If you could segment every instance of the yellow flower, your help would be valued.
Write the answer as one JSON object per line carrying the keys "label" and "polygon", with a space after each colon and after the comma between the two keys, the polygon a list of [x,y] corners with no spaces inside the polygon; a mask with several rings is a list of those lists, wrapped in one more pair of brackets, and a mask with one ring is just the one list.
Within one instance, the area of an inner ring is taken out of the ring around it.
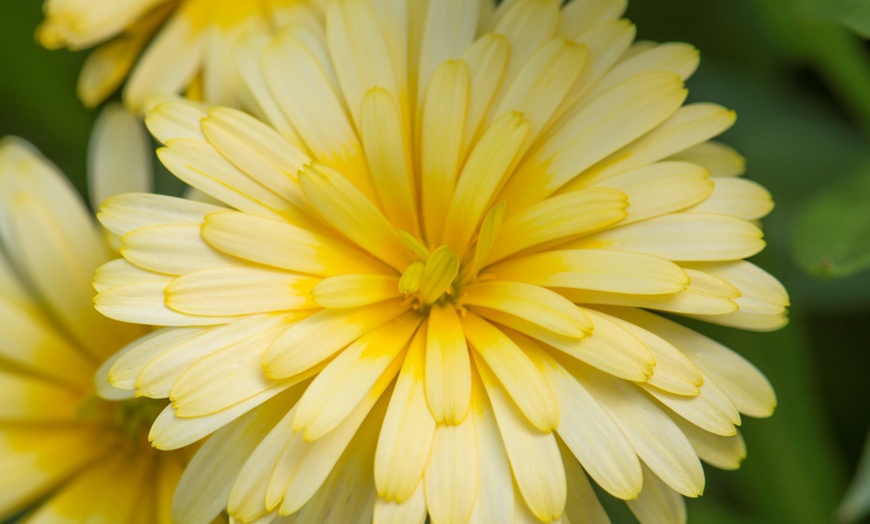
{"label": "yellow flower", "polygon": [[224,204],[220,206],[136,193],[109,199],[98,217],[122,239],[124,258],[99,269],[97,309],[115,319],[165,327],[121,355],[106,374],[113,386],[173,402],[156,420],[149,437],[158,448],[174,449],[213,433],[186,471],[176,495],[177,520],[202,523],[214,516],[200,502],[212,493],[227,496],[229,514],[241,523],[292,513],[302,522],[423,522],[494,522],[607,520],[586,476],[621,500],[645,523],[684,520],[683,496],[698,497],[705,484],[700,459],[721,468],[736,468],[744,456],[739,414],[768,417],[776,406],[773,391],[761,372],[731,350],[650,310],[679,314],[748,329],[775,329],[785,323],[786,292],[774,278],[744,259],[764,247],[756,221],[773,206],[765,189],[740,177],[744,160],[730,148],[708,140],[732,125],[734,113],[710,103],[685,105],[683,80],[697,68],[697,51],[685,44],[636,43],[620,2],[535,0],[428,2],[341,0],[330,3],[317,39],[306,27],[241,49],[251,59],[243,77],[268,117],[266,124],[239,111],[172,102],[155,107],[146,120],[170,172]]}
{"label": "yellow flower", "polygon": [[236,106],[244,95],[239,90],[239,80],[232,52],[237,41],[253,35],[268,35],[275,28],[293,23],[302,24],[322,16],[319,0],[274,0],[252,1],[222,0],[46,0],[43,8],[46,18],[37,31],[38,42],[50,49],[66,47],[74,51],[100,45],[87,59],[78,82],[78,95],[87,106],[95,106],[115,91],[129,73],[130,79],[124,89],[124,101],[131,110],[142,111],[152,95],[165,96],[187,91],[188,96],[207,100],[211,103]]}
{"label": "yellow flower", "polygon": [[[62,174],[27,143],[17,138],[0,139],[0,351],[0,479],[0,521],[36,503],[23,522],[56,522],[169,523],[171,496],[188,456],[180,452],[160,453],[150,447],[146,438],[148,427],[166,402],[143,398],[111,403],[96,397],[93,376],[100,362],[146,331],[145,327],[113,322],[93,310],[91,281],[94,270],[113,256],[98,225]],[[118,116],[111,114],[101,120],[101,128],[117,129]]]}

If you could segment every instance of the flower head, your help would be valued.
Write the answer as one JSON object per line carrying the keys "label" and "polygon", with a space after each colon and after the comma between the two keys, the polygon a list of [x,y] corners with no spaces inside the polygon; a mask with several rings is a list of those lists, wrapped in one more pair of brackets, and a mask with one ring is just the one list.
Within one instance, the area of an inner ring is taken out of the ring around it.
{"label": "flower head", "polygon": [[322,16],[317,0],[270,0],[253,2],[229,0],[134,0],[120,1],[88,0],[82,1],[46,0],[44,4],[45,19],[37,31],[38,42],[50,49],[65,47],[74,50],[100,45],[87,59],[78,82],[78,95],[87,106],[95,106],[115,91],[129,74],[130,78],[124,90],[125,103],[133,110],[142,111],[152,95],[166,96],[186,91],[188,96],[223,105],[238,105],[243,96],[231,54],[236,42],[247,35],[269,35],[274,28]]}
{"label": "flower head", "polygon": [[0,503],[0,520],[38,502],[30,515],[37,522],[84,522],[92,519],[120,523],[169,521],[171,494],[188,459],[184,452],[159,453],[147,444],[147,429],[166,402],[144,398],[110,402],[97,397],[92,377],[103,360],[145,332],[145,327],[111,321],[93,311],[91,279],[94,269],[113,257],[97,224],[66,179],[31,146],[20,139],[6,138],[0,141],[0,345]]}
{"label": "flower head", "polygon": [[195,507],[202,490],[228,494],[228,512],[241,523],[288,513],[311,523],[337,514],[364,522],[463,522],[605,518],[586,476],[629,505],[644,522],[684,519],[682,496],[697,497],[705,484],[700,459],[722,468],[736,468],[744,455],[739,415],[768,416],[776,401],[765,377],[731,350],[651,311],[664,311],[749,329],[773,329],[785,323],[786,293],[773,277],[744,260],[764,247],[756,221],[773,205],[766,190],[741,178],[743,159],[728,147],[707,141],[732,125],[733,113],[713,104],[684,105],[683,80],[697,67],[697,52],[685,44],[635,43],[620,2],[533,0],[428,2],[341,0],[328,4],[323,27],[289,28],[270,42],[248,42],[242,54],[258,57],[243,77],[268,119],[265,123],[238,111],[173,102],[157,106],[146,118],[151,131],[165,146],[158,155],[173,174],[224,204],[212,205],[150,195],[123,195],[107,201],[99,216],[105,226],[122,237],[124,259],[103,266],[96,276],[98,310],[115,319],[166,326],[141,344],[130,346],[106,373],[113,386],[173,401],[151,428],[154,445],[171,450],[214,432],[183,477],[176,499],[179,521],[207,521],[212,515]]}

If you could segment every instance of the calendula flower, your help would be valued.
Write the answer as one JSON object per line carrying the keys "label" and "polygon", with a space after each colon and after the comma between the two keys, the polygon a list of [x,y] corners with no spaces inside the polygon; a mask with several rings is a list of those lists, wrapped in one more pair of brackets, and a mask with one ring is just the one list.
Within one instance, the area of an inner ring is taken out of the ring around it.
{"label": "calendula flower", "polygon": [[712,340],[655,313],[662,311],[748,329],[775,329],[785,323],[786,292],[774,278],[744,259],[764,248],[756,221],[773,207],[767,191],[742,177],[743,161],[732,149],[709,140],[732,125],[734,113],[710,103],[684,105],[684,79],[697,68],[698,53],[688,45],[638,42],[618,0],[508,0],[495,7],[488,1],[393,2],[338,0],[328,4],[323,27],[287,30],[269,42],[251,41],[241,50],[243,78],[268,117],[266,123],[235,110],[172,102],[157,106],[145,121],[163,147],[158,156],[173,174],[224,204],[214,205],[138,193],[111,198],[101,209],[100,221],[122,239],[124,260],[111,262],[96,273],[97,309],[118,320],[165,326],[140,344],[130,346],[107,371],[107,380],[119,388],[172,401],[153,424],[150,437],[158,448],[173,449],[214,433],[188,467],[176,493],[175,516],[181,522],[206,522],[224,506],[237,522],[259,522],[285,515],[303,522],[491,522],[608,520],[587,479],[621,500],[644,522],[684,521],[683,496],[698,497],[705,487],[701,460],[722,468],[736,468],[745,454],[739,415],[769,416],[776,402],[765,376],[743,358]]}
{"label": "calendula flower", "polygon": [[[150,424],[166,402],[143,398],[111,403],[96,397],[93,375],[102,361],[146,331],[145,327],[111,321],[93,310],[91,281],[94,269],[114,257],[101,229],[65,177],[27,142],[14,138],[0,139],[0,359],[0,516],[2,520],[37,503],[21,522],[54,522],[170,523],[170,498],[188,457],[181,452],[161,453],[151,448],[146,437]],[[99,136],[124,124],[124,116],[113,112],[102,118],[96,138],[111,141],[111,136]],[[140,171],[130,166],[126,173],[112,173],[127,182],[125,189],[145,186],[141,181],[131,186],[130,173]],[[98,193],[110,190],[97,182]]]}
{"label": "calendula flower", "polygon": [[115,91],[129,74],[130,78],[124,89],[124,101],[134,111],[142,111],[151,96],[164,96],[184,92],[190,97],[205,99],[212,103],[233,106],[240,104],[239,80],[232,55],[235,43],[244,36],[270,34],[274,29],[292,23],[303,24],[322,16],[319,0],[270,0],[253,2],[229,0],[46,0],[43,7],[45,19],[37,31],[38,42],[49,49],[66,48],[78,50],[100,45],[87,59],[78,82],[78,95],[87,106],[95,106]]}

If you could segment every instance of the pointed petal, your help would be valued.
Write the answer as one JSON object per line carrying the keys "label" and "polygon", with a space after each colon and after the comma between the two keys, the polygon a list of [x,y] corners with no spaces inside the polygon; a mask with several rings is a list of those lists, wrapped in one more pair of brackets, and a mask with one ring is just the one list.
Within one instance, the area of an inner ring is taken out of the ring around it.
{"label": "pointed petal", "polygon": [[426,341],[425,372],[425,390],[429,408],[437,423],[458,424],[466,418],[471,396],[471,373],[469,353],[464,332],[455,308],[449,304],[444,305],[434,304],[429,313]]}

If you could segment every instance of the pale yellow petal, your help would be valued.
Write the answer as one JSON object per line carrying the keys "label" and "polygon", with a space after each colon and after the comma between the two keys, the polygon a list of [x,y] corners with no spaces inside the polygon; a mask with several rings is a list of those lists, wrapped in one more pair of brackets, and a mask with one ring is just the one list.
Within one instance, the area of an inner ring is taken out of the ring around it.
{"label": "pale yellow petal", "polygon": [[373,512],[373,524],[424,524],[428,513],[427,510],[424,490],[422,481],[419,481],[412,495],[401,503],[389,502],[381,498],[377,499]]}
{"label": "pale yellow petal", "polygon": [[132,323],[163,326],[183,326],[224,324],[234,319],[232,317],[220,317],[216,316],[208,317],[182,314],[169,308],[165,303],[165,295],[164,291],[168,283],[167,279],[158,276],[152,281],[123,285],[105,289],[94,298],[94,305],[97,311],[110,318]]}
{"label": "pale yellow petal", "polygon": [[166,287],[166,304],[174,310],[192,315],[217,316],[231,316],[301,309],[317,309],[318,305],[310,300],[311,289],[318,279],[288,272],[254,267],[230,267],[203,270],[187,274],[175,280]]}
{"label": "pale yellow petal", "polygon": [[326,309],[313,314],[289,328],[270,346],[263,357],[263,365],[267,375],[274,378],[289,377],[303,372],[325,360],[338,351],[367,333],[380,327],[404,312],[408,308],[395,301],[388,301],[358,308],[337,310],[333,309]]}
{"label": "pale yellow petal", "polygon": [[387,91],[380,87],[375,87],[366,92],[363,98],[360,116],[360,133],[371,175],[380,206],[386,217],[395,227],[419,236],[419,223],[416,206],[417,201],[411,153],[411,145],[403,127],[402,116],[396,99]]}
{"label": "pale yellow petal", "polygon": [[686,272],[675,264],[659,257],[645,254],[603,249],[577,249],[572,250],[548,251],[530,255],[514,257],[497,263],[486,270],[501,280],[519,281],[546,287],[559,287],[637,295],[657,295],[684,291],[690,282]]}
{"label": "pale yellow petal", "polygon": [[579,338],[592,331],[592,323],[578,307],[557,293],[536,285],[499,280],[475,283],[465,288],[462,300],[463,304],[493,309],[522,318],[560,335]]}
{"label": "pale yellow petal", "polygon": [[515,492],[513,477],[510,464],[494,414],[480,378],[475,373],[472,393],[473,397],[471,412],[474,419],[477,442],[480,474],[477,493],[471,515],[468,521],[471,524],[485,524],[493,522],[514,522],[515,510],[515,499],[519,498]]}
{"label": "pale yellow petal", "polygon": [[567,491],[565,474],[554,433],[543,432],[532,426],[511,401],[496,377],[475,353],[475,361],[494,413],[497,424],[508,456],[515,481],[523,498],[531,511],[536,517],[546,522],[561,518],[566,503]]}
{"label": "pale yellow petal", "polygon": [[573,117],[562,121],[540,138],[539,145],[529,152],[501,194],[511,202],[510,215],[542,200],[605,157],[663,122],[679,108],[687,94],[680,79],[676,74],[656,72],[637,76],[623,82],[600,97]]}
{"label": "pale yellow petal", "polygon": [[571,454],[560,440],[560,449],[566,474],[568,493],[565,513],[562,518],[564,524],[610,524],[609,518],[578,461]]}
{"label": "pale yellow petal", "polygon": [[593,100],[626,79],[638,75],[655,71],[668,71],[676,74],[685,81],[697,69],[699,62],[699,51],[692,46],[684,43],[664,43],[636,53],[615,65],[606,75],[602,77],[586,95],[588,100]]}
{"label": "pale yellow petal", "polygon": [[222,156],[211,144],[197,139],[187,138],[179,138],[168,141],[166,146],[158,150],[157,155],[165,167],[181,180],[223,203],[240,210],[258,215],[273,216],[278,215],[289,206],[287,201],[244,173]]}
{"label": "pale yellow petal", "polygon": [[571,370],[585,385],[620,427],[642,461],[672,488],[683,495],[693,497],[700,495],[704,487],[704,473],[697,455],[689,442],[680,430],[654,402],[636,389],[634,385],[617,379],[612,379],[592,370],[574,366]]}
{"label": "pale yellow petal", "polygon": [[[249,336],[228,344],[222,349],[200,359],[191,365],[178,376],[169,393],[169,397],[172,401],[176,417],[185,418],[202,417],[218,413],[273,389],[283,390],[307,378],[303,375],[279,381],[266,377],[262,371],[261,362],[263,353],[276,337],[287,328],[281,317],[274,317],[269,323],[261,322],[261,329]],[[232,388],[226,387],[225,378],[227,369],[232,369]]]}
{"label": "pale yellow petal", "polygon": [[254,262],[298,272],[324,276],[352,273],[377,273],[390,272],[387,267],[334,238],[311,232],[284,221],[241,212],[228,211],[209,214],[202,226],[202,237],[210,245],[227,254]]}
{"label": "pale yellow petal", "polygon": [[105,228],[118,235],[122,236],[139,228],[164,224],[201,224],[207,214],[227,209],[218,206],[170,196],[141,193],[116,195],[104,201],[100,206],[100,211],[97,216]]}
{"label": "pale yellow petal", "polygon": [[140,227],[122,236],[120,252],[128,262],[140,268],[157,273],[169,275],[181,275],[196,271],[237,266],[241,263],[238,259],[225,255],[208,244],[202,237],[200,224],[191,223],[181,224],[162,224]]}
{"label": "pale yellow petal", "polygon": [[559,409],[557,401],[551,389],[528,355],[501,330],[470,312],[462,320],[462,326],[466,337],[472,347],[483,360],[525,418],[537,429],[544,432],[550,432],[559,425]]}
{"label": "pale yellow petal", "polygon": [[118,103],[104,107],[94,125],[89,141],[88,150],[88,181],[90,201],[96,208],[108,197],[118,194],[132,192],[151,192],[153,185],[152,179],[153,173],[151,143],[140,119],[125,110]]}
{"label": "pale yellow petal", "polygon": [[[260,442],[286,413],[287,407],[278,397],[247,413],[218,431],[200,448],[186,467],[178,485],[172,504],[172,514],[175,522],[210,522],[224,510],[232,486],[245,462]],[[201,496],[206,492],[210,496]]]}
{"label": "pale yellow petal", "polygon": [[583,308],[583,312],[589,317],[594,326],[592,334],[581,339],[561,336],[529,322],[524,319],[486,308],[474,307],[474,312],[485,318],[526,334],[564,353],[615,376],[634,381],[646,381],[652,374],[655,361],[646,346],[636,337],[591,309]]}
{"label": "pale yellow petal", "polygon": [[[466,124],[470,92],[470,76],[468,67],[461,61],[447,61],[436,69],[423,102],[419,148],[421,180],[421,192],[426,197],[421,199],[424,228],[427,238],[432,239],[441,238],[443,234],[443,218],[449,206],[462,162],[463,129]],[[451,2],[431,2],[430,6],[445,5]],[[472,2],[462,1],[463,6]]]}
{"label": "pale yellow petal", "polygon": [[530,127],[525,139],[524,151],[530,146],[549,122],[585,66],[587,49],[563,37],[557,37],[542,45],[521,68],[510,85],[505,87],[505,91],[493,113],[496,117],[507,112],[518,112],[529,120]]}
{"label": "pale yellow petal", "polygon": [[423,478],[427,509],[433,524],[445,524],[468,521],[476,498],[479,483],[486,480],[479,478],[479,452],[474,417],[469,416],[454,425],[438,425],[435,430],[430,457]]}
{"label": "pale yellow petal", "polygon": [[632,321],[657,333],[675,345],[726,392],[741,413],[755,417],[765,417],[770,415],[776,405],[776,398],[770,383],[758,369],[741,356],[722,345],[692,330],[658,316],[635,310],[632,314]]}
{"label": "pale yellow petal", "polygon": [[306,441],[316,441],[341,424],[378,380],[392,381],[393,376],[385,376],[391,369],[394,374],[399,368],[392,363],[401,355],[420,324],[422,318],[415,312],[409,312],[364,335],[346,348],[317,375],[298,403],[293,423],[294,432],[301,433]]}
{"label": "pale yellow petal", "polygon": [[582,33],[599,24],[619,18],[624,13],[627,1],[623,0],[572,0],[563,7],[561,13],[560,28],[562,32],[569,34],[577,34]]}
{"label": "pale yellow petal", "polygon": [[[418,76],[416,84],[418,87],[417,100],[432,96],[430,80],[437,75],[436,70],[442,67],[444,62],[457,59],[471,46],[476,36],[475,32],[480,8],[477,2],[465,0],[448,0],[437,2],[428,2],[419,53]],[[424,124],[423,129],[429,129]]]}
{"label": "pale yellow petal", "polygon": [[683,267],[686,274],[691,280],[685,290],[679,292],[659,295],[646,295],[592,291],[577,289],[560,289],[559,292],[576,303],[599,304],[640,307],[690,315],[697,314],[722,315],[736,311],[738,307],[734,300],[740,295],[739,289],[722,279],[703,272]]}
{"label": "pale yellow petal", "polygon": [[591,181],[589,187],[600,187],[614,189],[623,193],[628,197],[627,217],[619,223],[623,225],[685,209],[700,202],[711,195],[714,185],[705,169],[697,165],[683,162],[670,162],[666,161],[636,168],[603,180]]}
{"label": "pale yellow petal", "polygon": [[331,308],[349,308],[363,306],[391,299],[400,297],[399,284],[399,278],[394,276],[380,275],[363,275],[345,274],[324,278],[311,289],[311,300],[321,306]]}
{"label": "pale yellow petal", "polygon": [[338,231],[367,251],[399,271],[403,271],[407,265],[413,261],[411,254],[400,240],[398,233],[376,205],[350,183],[342,174],[323,164],[314,164],[306,167],[299,175],[299,182],[303,191],[319,214]]}
{"label": "pale yellow petal", "polygon": [[734,435],[726,436],[716,435],[706,431],[678,416],[672,416],[672,418],[689,440],[701,460],[720,469],[733,470],[737,469],[746,457],[747,453],[746,445],[739,430]]}
{"label": "pale yellow petal", "polygon": [[[408,512],[415,515],[414,510],[422,501],[425,513],[425,501],[416,499],[423,497],[422,477],[433,441],[436,424],[426,403],[424,376],[426,341],[425,328],[419,328],[406,354],[379,434],[374,466],[374,476],[379,496],[379,505],[385,506],[382,512],[392,514]],[[383,516],[384,522],[394,521],[396,517]],[[378,510],[376,505],[374,521],[378,521]]]}
{"label": "pale yellow petal", "polygon": [[715,141],[708,141],[690,147],[672,155],[670,159],[694,163],[707,169],[713,178],[738,177],[745,173],[746,159],[731,147]]}
{"label": "pale yellow petal", "polygon": [[501,85],[510,54],[510,45],[505,37],[498,34],[488,33],[477,39],[462,56],[462,61],[468,65],[470,88],[468,95],[468,107],[463,134],[460,158],[464,158],[466,153],[479,138],[483,131],[484,119],[493,102],[495,94]]}
{"label": "pale yellow petal", "polygon": [[461,172],[445,218],[444,234],[442,242],[450,247],[461,258],[466,250],[468,243],[508,173],[513,166],[530,127],[528,121],[519,114],[510,112],[501,116],[491,125],[472,151]]}
{"label": "pale yellow petal", "polygon": [[687,210],[693,213],[717,213],[747,220],[757,220],[763,218],[772,211],[774,204],[770,194],[766,189],[756,182],[741,178],[713,177],[712,181],[714,185],[713,191],[708,198]]}
{"label": "pale yellow petal", "polygon": [[193,34],[193,29],[188,19],[180,16],[173,16],[167,23],[145,50],[142,56],[133,70],[125,86],[123,96],[125,105],[134,111],[141,112],[149,96],[156,94],[176,93],[182,90],[193,77],[202,59],[202,39]]}
{"label": "pale yellow petal", "polygon": [[544,375],[559,403],[560,421],[556,431],[573,456],[562,456],[567,460],[579,460],[590,476],[606,491],[616,497],[624,499],[635,497],[640,490],[642,478],[639,460],[629,442],[619,427],[584,386],[553,358],[532,341],[514,335],[514,339],[523,347]]}
{"label": "pale yellow petal", "polygon": [[436,422],[447,424],[458,424],[466,418],[471,398],[471,370],[469,353],[462,325],[455,308],[449,304],[444,305],[434,304],[430,310],[427,328],[425,364],[425,390],[429,408]]}
{"label": "pale yellow petal", "polygon": [[778,315],[784,313],[786,307],[790,305],[788,293],[779,281],[767,272],[752,263],[740,260],[740,261],[687,264],[686,267],[707,273],[724,280],[735,286],[741,295],[733,300],[739,307],[740,312],[756,315]]}
{"label": "pale yellow petal", "polygon": [[535,51],[554,36],[558,28],[560,17],[559,3],[551,0],[518,0],[514,2],[508,2],[497,9],[489,31],[504,36],[510,44],[510,57],[505,76],[506,81],[509,85],[520,70],[529,60]]}
{"label": "pale yellow petal", "polygon": [[207,110],[200,104],[184,100],[164,101],[150,109],[146,115],[145,124],[152,136],[161,143],[165,144],[170,140],[181,138],[204,139],[201,127],[201,120],[207,116]]}
{"label": "pale yellow petal", "polygon": [[622,227],[618,227],[586,237],[571,244],[571,247],[611,249],[650,254],[674,261],[717,261],[743,259],[758,253],[765,245],[761,238],[763,233],[749,222],[724,215],[709,213],[671,213]]}
{"label": "pale yellow petal", "polygon": [[487,262],[492,263],[527,248],[555,240],[565,240],[606,228],[618,222],[627,216],[626,209],[630,205],[626,195],[618,191],[604,188],[575,191],[551,197],[516,214],[502,224],[497,241]]}
{"label": "pale yellow petal", "polygon": [[40,378],[0,370],[0,420],[6,425],[20,423],[77,423],[78,406],[82,399],[82,392],[70,387]]}
{"label": "pale yellow petal", "polygon": [[653,524],[665,522],[678,524],[686,522],[686,509],[683,497],[672,489],[648,468],[644,468],[644,488],[637,500],[630,500],[625,503],[641,524]]}
{"label": "pale yellow petal", "polygon": [[263,73],[272,96],[287,119],[293,126],[314,159],[326,162],[350,178],[351,182],[369,198],[374,195],[360,143],[337,91],[338,87],[330,77],[330,71],[324,70],[324,65],[316,55],[316,50],[296,38],[294,32],[286,32],[277,37],[266,49],[263,59]]}
{"label": "pale yellow petal", "polygon": [[717,386],[712,380],[706,379],[700,387],[700,394],[693,396],[679,395],[667,392],[643,384],[639,385],[653,397],[683,418],[703,429],[716,435],[727,436],[733,435],[737,432],[735,426],[740,425],[741,421],[738,410],[722,389]]}

